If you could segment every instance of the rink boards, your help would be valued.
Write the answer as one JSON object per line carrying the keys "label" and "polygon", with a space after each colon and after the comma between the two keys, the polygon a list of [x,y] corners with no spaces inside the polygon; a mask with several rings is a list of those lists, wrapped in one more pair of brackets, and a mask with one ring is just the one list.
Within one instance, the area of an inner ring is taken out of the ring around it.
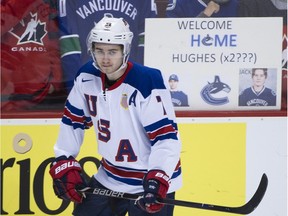
{"label": "rink boards", "polygon": [[[181,161],[183,176],[183,188],[177,192],[177,199],[210,204],[230,206],[240,206],[250,199],[257,187],[263,173],[267,174],[269,181],[267,192],[259,206],[251,215],[260,216],[287,215],[287,118],[281,117],[242,117],[236,117],[230,118],[218,117],[216,118],[178,118],[180,136],[182,141]],[[48,172],[50,163],[53,159],[53,146],[57,138],[60,119],[19,119],[5,120],[1,119],[1,165],[2,169],[1,208],[1,215],[17,215],[21,214],[30,215],[71,215],[73,204],[64,202],[53,195],[52,182]],[[77,158],[83,166],[87,174],[91,175],[97,171],[97,167],[100,157],[97,153],[97,146],[94,135],[94,131],[90,129],[86,133],[81,153]],[[176,207],[174,215],[179,216],[184,215],[212,216],[230,215],[225,213],[181,207]]]}

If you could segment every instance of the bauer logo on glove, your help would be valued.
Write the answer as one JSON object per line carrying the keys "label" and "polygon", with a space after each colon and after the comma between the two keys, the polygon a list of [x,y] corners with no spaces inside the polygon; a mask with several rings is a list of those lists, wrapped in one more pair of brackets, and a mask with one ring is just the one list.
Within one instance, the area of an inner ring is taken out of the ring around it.
{"label": "bauer logo on glove", "polygon": [[[63,163],[62,163],[57,167],[55,169],[55,175],[59,175],[57,174],[61,175],[60,171],[61,172],[62,171],[67,172],[64,170],[71,168],[78,168],[76,167],[80,168],[81,171],[81,167],[80,164],[76,161],[68,161]],[[56,165],[56,162],[54,162],[53,165]]]}
{"label": "bauer logo on glove", "polygon": [[82,174],[82,169],[79,163],[71,156],[68,159],[65,155],[60,157],[56,158],[54,162],[51,165],[50,171],[49,172],[53,179],[53,186],[54,192],[59,198],[72,201],[77,203],[81,203],[82,202],[83,194],[78,193],[76,189],[87,187],[86,186],[85,180]]}

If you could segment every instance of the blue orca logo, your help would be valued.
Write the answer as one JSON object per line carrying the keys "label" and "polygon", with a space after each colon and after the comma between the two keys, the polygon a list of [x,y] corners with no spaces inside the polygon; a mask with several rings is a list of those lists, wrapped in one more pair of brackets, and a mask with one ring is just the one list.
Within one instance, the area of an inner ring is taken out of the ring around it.
{"label": "blue orca logo", "polygon": [[201,94],[202,99],[207,103],[213,105],[223,105],[229,102],[229,101],[228,97],[225,97],[217,98],[212,95],[215,95],[216,93],[223,92],[221,91],[228,93],[231,91],[231,88],[226,84],[222,82],[221,81],[218,75],[216,75],[213,82],[212,83],[208,82],[208,84],[202,89],[200,94]]}

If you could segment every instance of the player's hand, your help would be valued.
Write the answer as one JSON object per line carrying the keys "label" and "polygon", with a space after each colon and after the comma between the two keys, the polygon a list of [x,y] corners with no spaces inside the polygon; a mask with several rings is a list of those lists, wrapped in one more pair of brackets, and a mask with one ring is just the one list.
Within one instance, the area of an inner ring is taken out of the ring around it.
{"label": "player's hand", "polygon": [[206,5],[208,6],[204,9],[203,13],[208,17],[211,17],[212,15],[213,14],[219,12],[220,8],[220,5],[213,1],[211,1]]}
{"label": "player's hand", "polygon": [[54,162],[52,162],[51,167],[49,172],[53,179],[53,188],[55,193],[59,198],[72,201],[77,203],[81,203],[82,201],[83,195],[77,192],[75,189],[77,186],[77,189],[86,187],[85,179],[84,178],[81,173],[82,169],[79,163],[71,156],[68,159],[65,155],[60,157],[56,158]]}
{"label": "player's hand", "polygon": [[143,180],[144,194],[140,199],[136,201],[136,204],[143,210],[149,213],[155,213],[161,210],[164,205],[164,204],[157,203],[156,200],[158,197],[163,198],[165,198],[169,187],[169,178],[164,171],[158,170],[150,170],[146,175]]}

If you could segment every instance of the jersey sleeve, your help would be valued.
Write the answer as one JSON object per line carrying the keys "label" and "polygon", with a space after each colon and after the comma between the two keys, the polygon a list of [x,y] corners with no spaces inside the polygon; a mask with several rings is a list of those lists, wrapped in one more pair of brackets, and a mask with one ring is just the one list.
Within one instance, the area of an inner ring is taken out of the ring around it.
{"label": "jersey sleeve", "polygon": [[153,5],[152,1],[141,1],[142,3],[141,10],[139,11],[140,13],[140,15],[138,19],[137,34],[134,38],[137,40],[135,44],[136,44],[137,48],[136,52],[137,54],[133,56],[131,56],[131,60],[143,64],[144,60],[144,50],[145,30],[145,19],[148,18],[154,18],[157,16],[156,11],[155,5]]}
{"label": "jersey sleeve", "polygon": [[275,90],[269,89],[271,95],[268,101],[269,106],[275,106],[276,104],[276,92],[274,91]]}
{"label": "jersey sleeve", "polygon": [[151,143],[151,153],[149,159],[149,170],[153,169],[157,169],[164,170],[171,178],[176,171],[176,167],[179,161],[180,157],[181,145],[178,133],[178,128],[169,90],[165,87],[163,79],[161,75],[160,71],[157,71],[156,76],[153,76],[153,80],[151,81],[151,85],[152,90],[150,95],[146,98],[143,104],[141,113],[143,126],[146,131]]}
{"label": "jersey sleeve", "polygon": [[[198,17],[203,18],[203,12],[207,6],[207,1],[200,1],[180,0],[169,0],[169,2],[167,10],[167,17]],[[220,9],[217,13],[213,13],[211,17],[236,17],[237,15],[237,11],[238,1],[236,0],[231,0],[225,4],[220,5]]]}
{"label": "jersey sleeve", "polygon": [[47,49],[49,49],[49,55],[50,61],[49,61],[51,69],[51,78],[50,82],[52,83],[55,88],[56,92],[62,90],[63,75],[62,66],[61,68],[60,53],[59,34],[58,23],[57,4],[56,0],[50,0],[49,5],[50,3],[49,12],[49,17],[48,28],[49,36],[48,34],[49,40],[49,44]]}
{"label": "jersey sleeve", "polygon": [[196,17],[206,8],[201,3],[197,1],[181,0],[169,0],[169,3],[166,11],[167,15],[168,18],[172,18],[189,17]]}
{"label": "jersey sleeve", "polygon": [[89,129],[92,125],[92,120],[87,109],[85,100],[78,84],[77,78],[73,87],[68,97],[64,108],[64,112],[61,121],[59,135],[57,141],[54,147],[56,157],[63,155],[67,156],[67,157],[71,156],[76,157],[80,150],[81,145],[82,145],[85,132],[85,129]]}
{"label": "jersey sleeve", "polygon": [[76,11],[75,1],[71,0],[72,1],[58,0],[59,14],[59,20],[60,40],[61,62],[63,70],[63,76],[64,82],[67,92],[70,92],[72,87],[74,83],[74,79],[78,69],[82,66],[81,56],[81,48],[79,35],[77,26],[78,26],[76,18],[73,19],[73,10]]}
{"label": "jersey sleeve", "polygon": [[241,0],[240,2],[239,0],[237,12],[239,17],[246,17],[253,16],[253,15],[257,16],[256,14],[252,14],[254,13],[253,10],[256,11],[258,10],[254,8],[257,8],[256,2],[255,1],[251,1],[249,0],[249,2],[245,0]]}
{"label": "jersey sleeve", "polygon": [[250,97],[251,99],[252,93],[251,88],[247,88],[240,92],[239,99],[239,106],[247,106],[247,102],[249,99]]}
{"label": "jersey sleeve", "polygon": [[188,95],[183,92],[183,106],[189,106],[188,97]]}

